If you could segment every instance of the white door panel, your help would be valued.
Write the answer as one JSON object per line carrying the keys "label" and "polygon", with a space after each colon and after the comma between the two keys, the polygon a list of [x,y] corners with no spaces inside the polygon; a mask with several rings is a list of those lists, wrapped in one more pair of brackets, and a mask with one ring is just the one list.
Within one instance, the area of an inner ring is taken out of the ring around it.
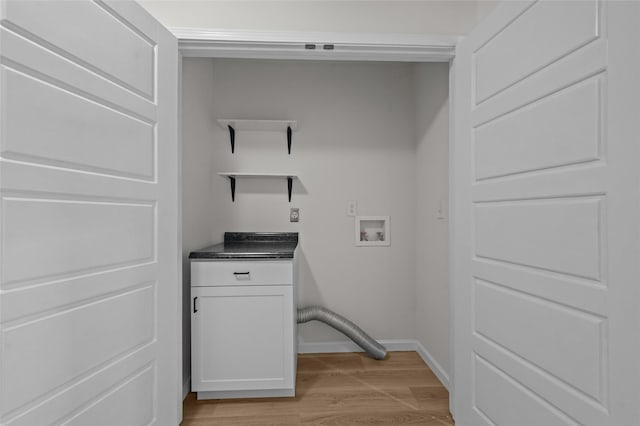
{"label": "white door panel", "polygon": [[[74,305],[62,310],[29,321],[3,327],[3,344],[8,348],[4,354],[3,380],[12,385],[11,391],[4,395],[3,402],[7,407],[19,407],[30,402],[36,389],[38,393],[46,394],[86,373],[142,346],[150,344],[154,337],[154,306],[147,302],[154,297],[156,283],[146,283],[139,288],[129,289],[114,296],[78,306]],[[73,358],[68,354],[73,347]]]}
{"label": "white door panel", "polygon": [[594,161],[599,159],[601,142],[600,116],[602,76],[597,75],[541,99],[475,128],[475,157],[474,162],[477,181]]}
{"label": "white door panel", "polygon": [[[147,179],[152,179],[154,175],[154,127],[152,121],[142,121],[136,117],[113,109],[106,105],[78,95],[70,95],[68,91],[10,69],[5,69],[3,78],[6,84],[3,110],[7,121],[4,127],[6,145],[1,148],[8,157],[29,159],[74,168],[88,168],[93,171],[101,170],[105,173]],[[38,118],[38,127],[20,118],[25,115]],[[61,144],[52,145],[48,142],[53,135]],[[36,105],[30,99],[40,99]],[[82,126],[74,125],[82,122]]]}
{"label": "white door panel", "polygon": [[547,200],[527,200],[480,202],[474,202],[473,219],[475,227],[475,257],[521,265],[527,267],[590,279],[597,283],[602,283],[601,253],[603,249],[599,232],[602,219],[602,205],[603,201],[601,197],[582,197],[578,198],[562,198]]}
{"label": "white door panel", "polygon": [[48,1],[2,1],[0,32],[0,106],[2,113],[0,140],[0,186],[2,243],[0,249],[0,423],[13,425],[58,424],[178,424],[180,416],[182,387],[179,330],[180,288],[177,267],[179,256],[177,237],[177,41],[134,2]]}
{"label": "white door panel", "polygon": [[[474,391],[477,396],[476,405],[481,416],[488,424],[507,425],[542,425],[547,426],[574,425],[578,424],[544,400],[506,374],[499,368],[491,364],[480,356],[476,355],[474,363],[477,378]],[[491,395],[495,393],[510,395],[509,404],[505,404]]]}
{"label": "white door panel", "polygon": [[504,2],[458,46],[454,67],[455,142],[452,153],[454,160],[453,286],[454,302],[454,406],[457,425],[546,425],[557,424],[640,425],[637,359],[639,355],[640,293],[638,289],[640,242],[640,176],[639,157],[640,63],[640,3],[634,2],[561,1]]}
{"label": "white door panel", "polygon": [[2,201],[4,231],[3,240],[2,287],[9,288],[62,276],[73,276],[84,273],[101,271],[126,265],[146,263],[154,260],[155,234],[155,205],[151,203],[145,204],[88,201],[76,199],[72,200],[25,198],[5,196]]}
{"label": "white door panel", "polygon": [[471,118],[474,129],[479,128],[485,123],[493,121],[499,122],[500,116],[509,114],[538,101],[550,101],[554,98],[547,97],[570,87],[579,85],[583,81],[598,74],[605,69],[607,58],[607,40],[599,38],[566,56],[559,59],[547,70],[542,70],[531,75],[515,84],[505,91],[500,92],[500,96],[495,96],[473,106],[474,113]]}
{"label": "white door panel", "polygon": [[505,348],[550,373],[559,379],[576,387],[597,400],[602,400],[603,377],[605,328],[602,317],[552,302],[486,281],[477,279],[474,284],[474,312],[475,331],[478,335],[493,342],[497,342]]}
{"label": "white door panel", "polygon": [[[49,82],[69,92],[95,101],[122,113],[138,117],[143,121],[155,122],[157,112],[153,102],[127,90],[123,90],[118,84],[106,78],[96,78],[96,74],[91,72],[68,56],[51,54],[46,47],[19,33],[11,31],[5,28],[0,28],[0,35],[3,41],[3,62],[8,68],[21,69],[27,69],[44,82]],[[38,69],[46,70],[46,74],[40,73]],[[17,27],[15,31],[21,31]]]}
{"label": "white door panel", "polygon": [[[155,372],[152,366],[146,366],[141,371],[129,378],[125,383],[107,391],[102,398],[94,402],[81,412],[63,420],[64,424],[81,426],[86,425],[142,425],[154,422],[154,395],[148,393],[148,389],[155,386]],[[144,409],[139,409],[140,404]]]}
{"label": "white door panel", "polygon": [[[73,60],[83,66],[151,100],[154,98],[155,70],[155,54],[156,34],[144,34],[135,28],[131,28],[126,17],[112,12],[111,8],[103,2],[95,3],[87,1],[7,1],[4,12],[5,26]],[[61,26],[62,21],[69,24]]]}
{"label": "white door panel", "polygon": [[[532,3],[523,9],[519,5],[513,22],[504,22],[504,26],[489,40],[474,50],[473,62],[474,70],[477,79],[474,93],[475,103],[479,104],[487,99],[598,37],[599,33],[599,6],[597,0],[585,0],[577,2],[558,2],[540,1]],[[539,26],[544,22],[544,27]]]}

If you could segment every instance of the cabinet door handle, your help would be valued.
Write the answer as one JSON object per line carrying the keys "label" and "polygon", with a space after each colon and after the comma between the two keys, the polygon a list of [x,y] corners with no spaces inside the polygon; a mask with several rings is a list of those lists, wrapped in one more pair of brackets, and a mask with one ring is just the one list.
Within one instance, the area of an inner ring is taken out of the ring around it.
{"label": "cabinet door handle", "polygon": [[233,274],[237,276],[239,275],[246,276],[247,276],[251,273],[249,272],[234,272]]}
{"label": "cabinet door handle", "polygon": [[198,296],[194,297],[193,302],[193,312],[196,313],[198,312],[196,304],[196,301],[198,297],[196,297]]}

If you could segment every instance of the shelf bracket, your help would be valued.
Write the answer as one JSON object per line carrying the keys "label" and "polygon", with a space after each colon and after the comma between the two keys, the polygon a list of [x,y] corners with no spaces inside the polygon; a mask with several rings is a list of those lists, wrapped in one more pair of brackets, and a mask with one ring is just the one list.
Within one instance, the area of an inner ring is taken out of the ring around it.
{"label": "shelf bracket", "polygon": [[291,176],[287,176],[288,192],[288,198],[289,202],[291,202],[292,192],[293,180]]}
{"label": "shelf bracket", "polygon": [[235,202],[235,196],[236,182],[236,178],[233,176],[229,176],[230,182],[231,194],[232,198],[232,202]]}
{"label": "shelf bracket", "polygon": [[287,139],[288,153],[290,156],[291,152],[292,136],[292,131],[291,126],[287,126]]}
{"label": "shelf bracket", "polygon": [[235,149],[235,129],[230,125],[228,125],[228,126],[230,137],[231,150],[232,154],[234,153]]}

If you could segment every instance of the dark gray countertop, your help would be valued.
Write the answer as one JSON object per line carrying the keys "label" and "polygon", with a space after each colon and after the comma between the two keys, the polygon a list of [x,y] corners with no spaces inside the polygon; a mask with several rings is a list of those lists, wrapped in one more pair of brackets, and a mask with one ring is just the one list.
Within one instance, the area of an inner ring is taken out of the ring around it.
{"label": "dark gray countertop", "polygon": [[189,256],[190,259],[219,259],[223,260],[244,259],[293,259],[295,250],[298,243],[298,233],[292,233],[236,232],[226,232],[224,238],[224,242],[191,252]]}

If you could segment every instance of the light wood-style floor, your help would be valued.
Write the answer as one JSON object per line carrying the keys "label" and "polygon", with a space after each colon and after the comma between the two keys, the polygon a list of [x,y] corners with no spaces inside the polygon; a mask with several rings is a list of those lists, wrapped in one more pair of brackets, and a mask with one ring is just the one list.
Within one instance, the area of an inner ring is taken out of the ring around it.
{"label": "light wood-style floor", "polygon": [[207,426],[230,425],[257,426],[279,425],[322,426],[368,425],[454,425],[448,409],[448,392],[416,352],[390,352],[386,360],[376,361],[361,353],[311,354],[298,355],[296,398],[278,398],[198,401],[194,393],[189,394],[184,403],[184,419],[181,426]]}

